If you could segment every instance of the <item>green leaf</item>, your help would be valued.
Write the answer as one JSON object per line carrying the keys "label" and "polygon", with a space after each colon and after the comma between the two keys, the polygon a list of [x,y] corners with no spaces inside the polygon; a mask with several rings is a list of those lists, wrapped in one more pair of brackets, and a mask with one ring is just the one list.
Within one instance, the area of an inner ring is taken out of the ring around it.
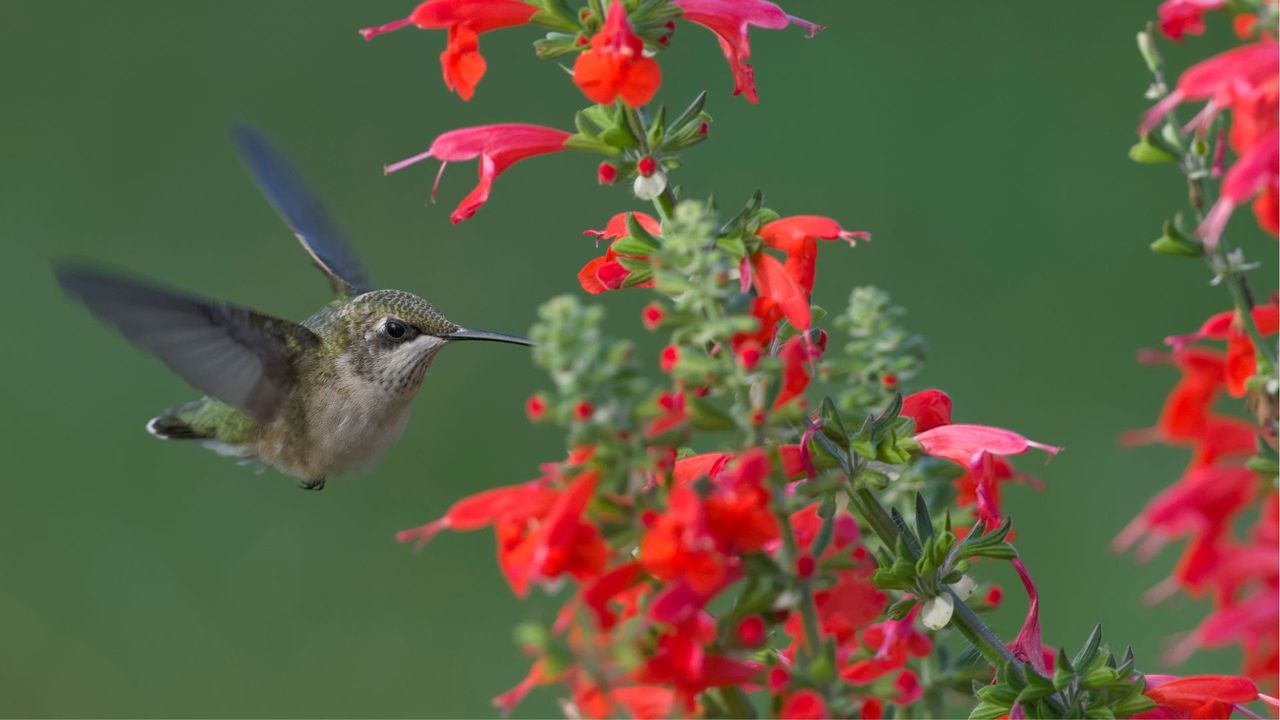
{"label": "green leaf", "polygon": [[657,248],[659,244],[658,240],[641,224],[634,213],[628,213],[626,216],[626,225],[630,236],[644,242],[652,248]]}
{"label": "green leaf", "polygon": [[539,0],[537,4],[542,7],[530,18],[530,22],[553,28],[575,33],[580,29],[575,12],[568,4],[566,0]]}
{"label": "green leaf", "polygon": [[649,124],[647,140],[650,146],[655,147],[660,146],[664,135],[665,127],[665,105],[659,105],[658,109]]}
{"label": "green leaf", "polygon": [[930,515],[929,509],[923,495],[917,492],[915,496],[915,521],[917,534],[923,544],[931,541],[935,535],[932,519]]}
{"label": "green leaf", "polygon": [[621,256],[634,257],[649,257],[657,247],[635,236],[628,236],[615,241],[611,246],[615,253]]}
{"label": "green leaf", "polygon": [[621,155],[622,151],[616,147],[596,138],[581,134],[576,134],[569,137],[564,143],[564,147],[569,149],[595,153],[613,156]]}
{"label": "green leaf", "polygon": [[683,130],[686,126],[691,124],[700,125],[701,121],[700,116],[704,108],[707,96],[707,92],[704,89],[692,102],[671,124],[673,132],[678,133]]}
{"label": "green leaf", "polygon": [[1131,147],[1129,151],[1129,156],[1133,161],[1143,164],[1156,164],[1172,162],[1176,160],[1177,156],[1167,150],[1152,143],[1149,136],[1144,136],[1139,142]]}

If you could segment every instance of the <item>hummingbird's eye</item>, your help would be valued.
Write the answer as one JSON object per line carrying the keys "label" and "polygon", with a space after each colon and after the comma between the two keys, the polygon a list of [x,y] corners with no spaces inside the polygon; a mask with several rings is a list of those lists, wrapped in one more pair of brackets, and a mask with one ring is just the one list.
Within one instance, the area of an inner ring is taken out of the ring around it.
{"label": "hummingbird's eye", "polygon": [[395,340],[399,340],[405,338],[408,333],[408,328],[401,322],[394,320],[389,320],[384,323],[382,330],[383,334],[389,338]]}

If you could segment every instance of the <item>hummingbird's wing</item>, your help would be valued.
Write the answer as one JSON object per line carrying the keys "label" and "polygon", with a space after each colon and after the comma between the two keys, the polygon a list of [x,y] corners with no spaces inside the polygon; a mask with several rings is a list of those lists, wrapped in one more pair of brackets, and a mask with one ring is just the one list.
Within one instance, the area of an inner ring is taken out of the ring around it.
{"label": "hummingbird's wing", "polygon": [[130,342],[158,357],[179,376],[208,395],[246,413],[262,424],[277,416],[296,377],[295,360],[321,343],[317,336],[305,327],[239,306],[190,296],[128,278],[112,275],[88,268],[68,266],[55,269],[58,282],[65,292],[83,302],[99,319],[117,328]]}
{"label": "hummingbird's wing", "polygon": [[373,288],[362,264],[315,194],[308,188],[301,176],[260,131],[246,124],[235,124],[232,128],[232,136],[243,160],[261,191],[289,227],[296,235],[315,263],[329,278],[336,295],[348,296],[368,291]]}

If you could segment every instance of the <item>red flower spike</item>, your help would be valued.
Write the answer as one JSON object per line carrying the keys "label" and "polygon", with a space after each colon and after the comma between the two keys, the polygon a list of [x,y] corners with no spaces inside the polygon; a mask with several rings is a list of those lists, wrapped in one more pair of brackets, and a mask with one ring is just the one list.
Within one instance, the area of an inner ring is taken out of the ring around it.
{"label": "red flower spike", "polygon": [[465,128],[447,132],[437,137],[426,152],[384,167],[384,172],[389,174],[426,159],[433,157],[443,162],[432,189],[433,200],[444,169],[449,162],[459,162],[479,158],[479,183],[463,200],[451,215],[452,222],[458,223],[471,217],[488,199],[493,182],[508,168],[521,160],[538,155],[562,151],[570,133],[556,129],[526,124],[499,124]]}
{"label": "red flower spike", "polygon": [[546,412],[546,400],[540,395],[535,394],[531,396],[526,400],[525,407],[526,414],[531,421],[536,422],[542,420]]}
{"label": "red flower spike", "polygon": [[802,689],[788,695],[783,702],[778,717],[783,720],[823,720],[831,716],[823,698],[817,691],[810,689]]}
{"label": "red flower spike", "polygon": [[716,34],[723,52],[730,66],[735,82],[734,95],[742,95],[753,104],[758,102],[753,69],[749,63],[751,55],[748,33],[749,26],[771,29],[784,29],[793,23],[805,29],[810,37],[824,27],[784,13],[777,5],[765,0],[674,0],[674,4],[683,9],[682,19],[704,26]]}
{"label": "red flower spike", "polygon": [[616,166],[611,163],[605,161],[600,163],[597,170],[597,178],[598,184],[605,185],[612,185],[615,181],[618,175],[618,170]]}
{"label": "red flower spike", "polygon": [[478,34],[506,27],[527,24],[537,11],[537,7],[518,0],[428,0],[419,5],[408,18],[380,26],[365,28],[359,31],[364,39],[369,40],[379,35],[400,29],[411,24],[424,29],[448,29],[448,45],[440,57],[445,85],[451,91],[456,91],[464,101],[472,98],[476,86],[485,73],[486,63],[478,48]]}
{"label": "red flower spike", "polygon": [[573,68],[573,80],[587,97],[598,104],[610,105],[620,96],[630,107],[639,107],[649,102],[661,84],[661,72],[657,61],[644,55],[644,42],[635,35],[627,18],[626,9],[620,0],[613,0],[601,29],[590,41],[591,48],[578,56]]}
{"label": "red flower spike", "polygon": [[1206,12],[1217,10],[1225,6],[1227,0],[1164,0],[1157,9],[1160,31],[1174,41],[1180,41],[1183,34],[1201,35],[1206,31],[1203,16]]}
{"label": "red flower spike", "polygon": [[912,418],[915,422],[916,433],[924,432],[943,425],[951,424],[952,403],[948,395],[941,390],[929,389],[909,395],[904,398],[900,414]]}

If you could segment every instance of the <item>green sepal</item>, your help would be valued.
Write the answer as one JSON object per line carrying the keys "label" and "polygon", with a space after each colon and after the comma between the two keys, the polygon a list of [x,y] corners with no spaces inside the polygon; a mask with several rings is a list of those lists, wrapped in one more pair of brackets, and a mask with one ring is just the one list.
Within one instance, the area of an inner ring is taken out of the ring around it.
{"label": "green sepal", "polygon": [[658,109],[649,124],[647,139],[650,147],[659,147],[664,136],[665,128],[665,105],[659,105]]}
{"label": "green sepal", "polygon": [[627,288],[645,283],[653,279],[653,272],[651,268],[643,268],[645,269],[634,270],[630,272],[622,283],[622,287]]}
{"label": "green sepal", "polygon": [[641,144],[639,140],[628,126],[624,125],[615,125],[604,130],[600,135],[601,140],[614,147],[622,150],[639,148]]}
{"label": "green sepal", "polygon": [[1095,624],[1083,647],[1072,659],[1072,664],[1075,668],[1088,669],[1092,667],[1099,654],[1101,648],[1102,632],[1101,624]]}
{"label": "green sepal", "polygon": [[890,605],[886,611],[886,615],[892,620],[899,621],[906,617],[909,612],[916,606],[918,599],[914,597],[907,597],[899,600]]}
{"label": "green sepal", "polygon": [[934,529],[932,520],[929,509],[923,495],[917,492],[914,501],[916,532],[922,543],[927,544],[934,538]]}
{"label": "green sepal", "polygon": [[652,273],[652,265],[650,261],[647,257],[631,257],[619,255],[614,258],[622,267],[633,273],[641,271],[647,271]]}
{"label": "green sepal", "polygon": [[1188,238],[1181,233],[1173,222],[1165,221],[1162,235],[1150,244],[1151,250],[1158,254],[1171,256],[1194,257],[1201,257],[1204,253],[1204,247],[1199,241]]}
{"label": "green sepal", "polygon": [[533,42],[536,55],[541,59],[554,59],[575,53],[579,48],[577,42],[577,35],[558,32],[550,32],[544,37]]}
{"label": "green sepal", "polygon": [[636,236],[629,236],[615,240],[611,247],[617,255],[634,258],[647,257],[652,254],[657,247]]}
{"label": "green sepal", "polygon": [[1131,147],[1128,154],[1131,160],[1143,164],[1157,164],[1173,162],[1177,159],[1177,155],[1162,147],[1152,142],[1150,136],[1144,135],[1140,141]]}
{"label": "green sepal", "polygon": [[1002,706],[987,702],[981,702],[969,713],[968,720],[993,720],[1009,714],[1010,706]]}
{"label": "green sepal", "polygon": [[980,700],[1009,707],[1018,699],[1019,693],[1007,685],[999,684],[994,685],[987,685],[982,688],[976,693]]}
{"label": "green sepal", "polygon": [[608,143],[593,137],[580,133],[571,136],[565,140],[563,146],[569,149],[614,156],[622,155],[622,150]]}
{"label": "green sepal", "polygon": [[626,224],[629,235],[634,238],[643,242],[652,248],[656,249],[659,245],[658,241],[639,221],[634,213],[628,213],[626,216]]}
{"label": "green sepal", "polygon": [[699,93],[692,102],[671,124],[673,134],[678,134],[687,126],[692,124],[699,125],[702,121],[701,117],[708,93],[705,90]]}
{"label": "green sepal", "polygon": [[575,11],[571,8],[566,0],[537,0],[536,4],[541,8],[530,17],[530,22],[555,29],[576,33],[580,28]]}

